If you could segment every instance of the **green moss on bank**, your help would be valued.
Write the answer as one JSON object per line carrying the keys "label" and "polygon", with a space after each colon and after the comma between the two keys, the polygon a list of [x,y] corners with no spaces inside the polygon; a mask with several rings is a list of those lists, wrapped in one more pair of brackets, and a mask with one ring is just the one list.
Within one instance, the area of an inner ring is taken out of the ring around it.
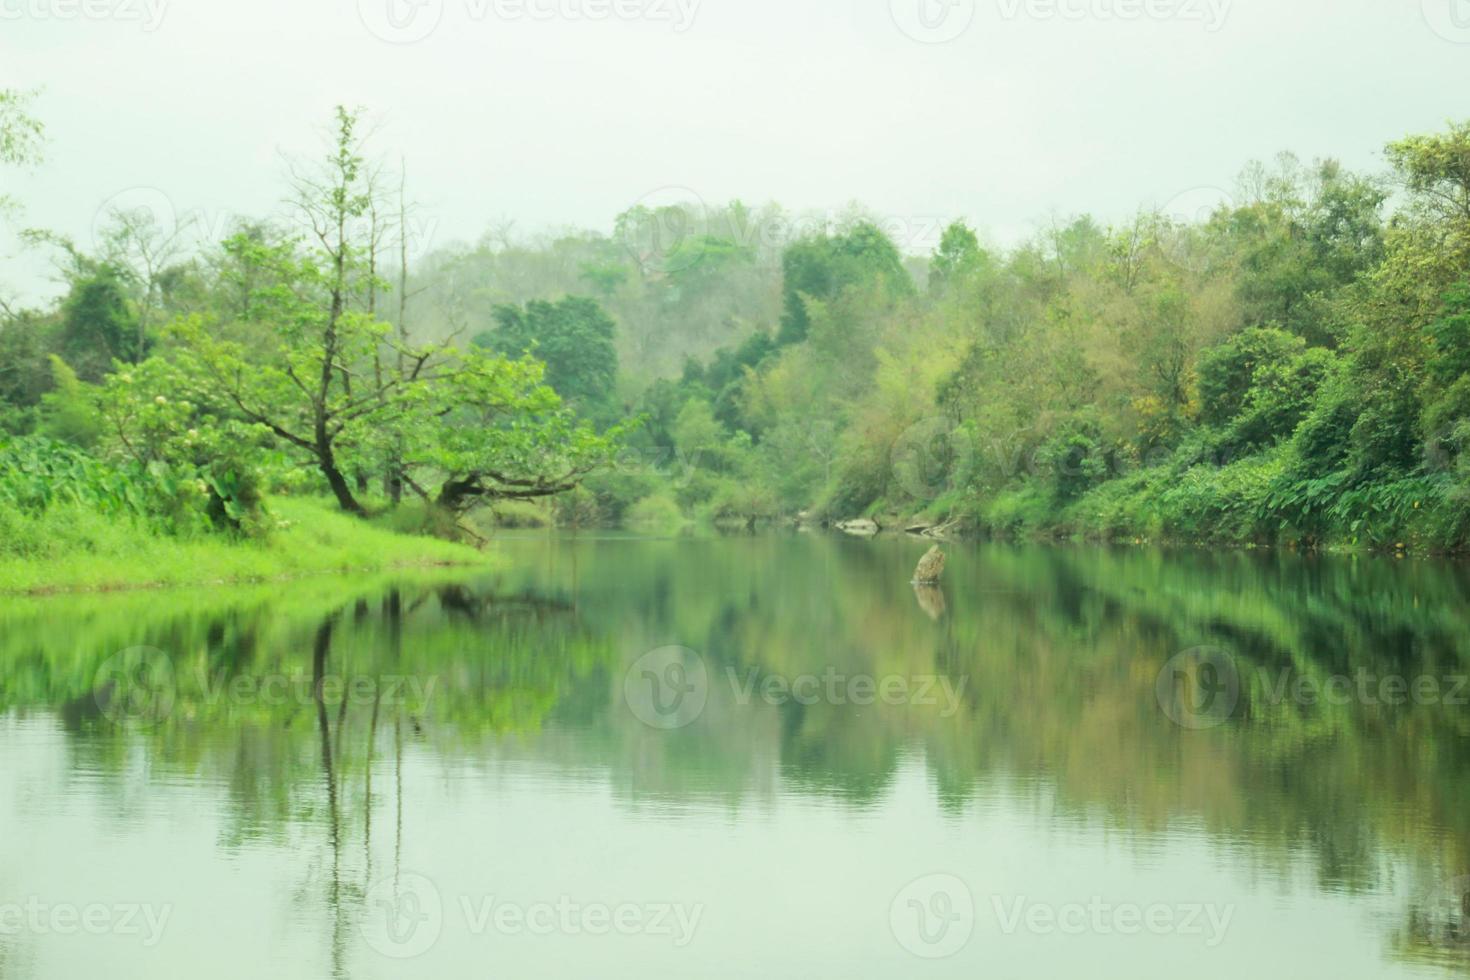
{"label": "green moss on bank", "polygon": [[103,515],[83,506],[55,506],[39,516],[0,512],[0,593],[37,593],[57,591],[83,591],[269,581],[321,574],[369,571],[412,566],[485,564],[488,556],[468,546],[434,538],[398,533],[381,522],[364,521],[342,513],[327,501],[283,498],[269,503],[277,526],[262,540],[244,540],[213,536],[184,538],[161,536],[137,521],[124,517]]}

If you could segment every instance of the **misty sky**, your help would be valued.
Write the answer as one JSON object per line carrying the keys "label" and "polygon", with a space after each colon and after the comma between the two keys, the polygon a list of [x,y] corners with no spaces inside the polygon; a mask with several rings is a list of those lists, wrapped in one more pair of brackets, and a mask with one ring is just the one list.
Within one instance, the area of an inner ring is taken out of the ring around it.
{"label": "misty sky", "polygon": [[[1385,141],[1470,116],[1470,0],[398,0],[0,0],[0,87],[44,88],[36,108],[49,129],[48,161],[34,172],[0,174],[0,185],[25,203],[24,224],[56,229],[87,243],[97,210],[121,193],[220,225],[232,215],[275,212],[283,195],[281,153],[310,153],[334,103],[366,105],[379,124],[378,149],[407,158],[413,196],[427,205],[419,224],[431,247],[477,238],[490,224],[512,219],[523,233],[568,224],[609,230],[615,214],[646,197],[660,203],[680,194],[837,211],[854,199],[914,230],[917,247],[938,221],[965,216],[996,242],[1011,243],[1051,215],[1087,211],[1109,219],[1207,187],[1229,188],[1244,162],[1290,148],[1304,157],[1335,155],[1352,167],[1379,169]],[[7,257],[0,281],[33,297],[46,292],[42,262]]]}

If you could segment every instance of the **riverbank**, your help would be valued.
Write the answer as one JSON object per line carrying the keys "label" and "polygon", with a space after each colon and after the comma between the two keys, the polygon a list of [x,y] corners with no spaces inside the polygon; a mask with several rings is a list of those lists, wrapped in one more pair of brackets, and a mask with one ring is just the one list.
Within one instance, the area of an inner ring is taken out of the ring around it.
{"label": "riverbank", "polygon": [[1457,556],[1470,552],[1470,496],[1453,479],[1430,475],[1345,486],[1332,478],[1287,482],[1271,471],[1271,460],[1248,460],[1230,467],[1152,468],[1107,481],[1072,499],[1062,499],[1039,481],[1029,481],[986,497],[952,498],[923,512],[908,516],[878,513],[854,520],[828,522],[832,527],[858,534],[915,530],[936,536],[1192,547]]}
{"label": "riverbank", "polygon": [[1068,502],[1059,502],[1028,486],[996,498],[981,514],[982,529],[999,535],[1213,547],[1278,548],[1307,551],[1352,551],[1387,554],[1456,555],[1465,553],[1470,537],[1470,507],[1457,483],[1440,477],[1420,476],[1343,487],[1328,479],[1289,483],[1276,479],[1269,460],[1252,460],[1228,468],[1196,467],[1182,472],[1160,468],[1109,481]]}
{"label": "riverbank", "polygon": [[104,516],[82,507],[58,507],[35,519],[31,545],[23,555],[0,553],[0,594],[40,594],[278,581],[325,574],[378,571],[396,568],[485,564],[489,557],[471,546],[397,531],[341,513],[328,502],[301,498],[276,498],[269,508],[278,525],[258,541],[213,536],[186,538],[163,537],[132,520]]}

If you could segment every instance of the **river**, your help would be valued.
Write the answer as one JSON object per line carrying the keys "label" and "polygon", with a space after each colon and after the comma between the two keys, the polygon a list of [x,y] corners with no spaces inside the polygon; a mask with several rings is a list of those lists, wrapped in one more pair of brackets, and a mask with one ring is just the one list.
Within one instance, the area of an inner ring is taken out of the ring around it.
{"label": "river", "polygon": [[654,539],[621,534],[525,535],[497,538],[494,568],[296,582],[243,588],[0,601],[0,978],[15,978],[630,977],[1238,978],[1243,976],[1440,977],[1464,974],[1470,957],[1470,568],[1379,558],[954,544],[942,586],[916,590],[907,580],[927,542],[804,535]]}

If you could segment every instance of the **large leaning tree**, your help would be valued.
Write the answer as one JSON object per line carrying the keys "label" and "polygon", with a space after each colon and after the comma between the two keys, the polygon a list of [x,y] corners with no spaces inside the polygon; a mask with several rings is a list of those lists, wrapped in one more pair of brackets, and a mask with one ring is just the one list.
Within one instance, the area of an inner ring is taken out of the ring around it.
{"label": "large leaning tree", "polygon": [[620,432],[598,433],[575,417],[543,379],[544,365],[530,357],[511,359],[464,344],[456,337],[417,341],[403,322],[403,302],[396,324],[379,319],[380,296],[391,288],[379,274],[386,242],[406,229],[391,228],[379,187],[381,172],[368,166],[362,151],[359,113],[338,108],[329,158],[312,167],[292,167],[300,229],[277,233],[257,225],[225,242],[220,293],[230,298],[210,311],[173,323],[165,340],[176,391],[205,415],[251,424],[319,473],[344,511],[364,514],[363,496],[376,478],[387,488],[404,487],[457,514],[492,499],[544,497],[570,489],[613,454]]}

